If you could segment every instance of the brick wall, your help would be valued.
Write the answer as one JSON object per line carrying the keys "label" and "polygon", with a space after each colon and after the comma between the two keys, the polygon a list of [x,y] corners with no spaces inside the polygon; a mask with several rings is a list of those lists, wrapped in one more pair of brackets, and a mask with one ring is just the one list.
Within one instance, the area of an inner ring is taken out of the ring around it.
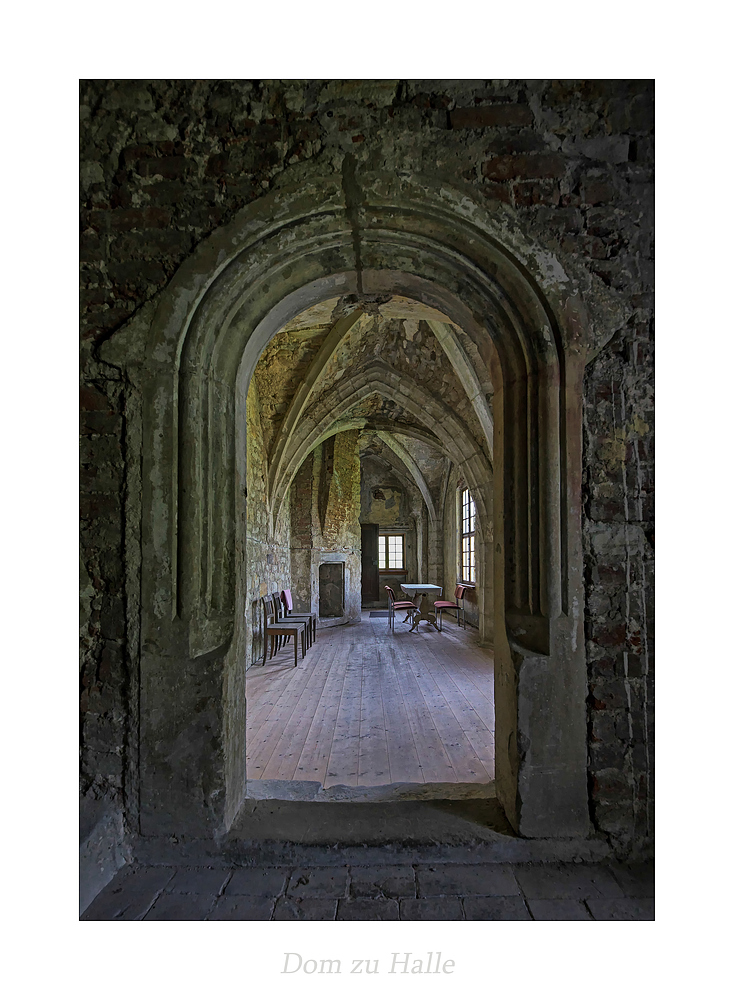
{"label": "brick wall", "polygon": [[345,151],[354,155],[360,168],[437,175],[472,186],[476,199],[513,210],[517,225],[587,281],[585,296],[594,324],[618,329],[614,340],[590,366],[585,383],[585,518],[589,679],[589,789],[598,829],[623,842],[640,841],[648,830],[651,714],[649,581],[651,558],[649,463],[651,450],[649,323],[653,282],[652,190],[653,172],[653,89],[650,81],[328,81],[324,82],[182,81],[82,81],[81,83],[81,313],[83,405],[82,480],[82,786],[104,795],[119,795],[125,765],[130,659],[126,650],[122,496],[125,490],[126,412],[132,401],[122,372],[100,361],[97,348],[164,288],[193,247],[282,178],[295,177],[304,161],[318,161],[323,171],[336,170]]}
{"label": "brick wall", "polygon": [[626,843],[641,843],[652,836],[653,644],[654,597],[652,407],[650,309],[639,308],[635,322],[614,339],[587,369],[585,387],[585,521],[586,634],[589,675],[589,766],[592,812],[598,827]]}

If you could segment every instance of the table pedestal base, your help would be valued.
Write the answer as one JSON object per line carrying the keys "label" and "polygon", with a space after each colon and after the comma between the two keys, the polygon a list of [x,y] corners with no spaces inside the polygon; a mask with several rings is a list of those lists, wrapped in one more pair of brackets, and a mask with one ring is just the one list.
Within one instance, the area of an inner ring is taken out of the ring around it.
{"label": "table pedestal base", "polygon": [[413,617],[412,628],[408,631],[412,632],[421,621],[425,621],[434,626],[438,632],[436,621],[436,614],[431,611],[427,596],[423,593],[419,610]]}

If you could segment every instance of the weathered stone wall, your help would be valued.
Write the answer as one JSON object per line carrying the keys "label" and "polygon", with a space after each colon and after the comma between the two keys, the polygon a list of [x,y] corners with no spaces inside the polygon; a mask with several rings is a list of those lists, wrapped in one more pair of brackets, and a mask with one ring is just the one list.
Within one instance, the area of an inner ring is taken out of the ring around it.
{"label": "weathered stone wall", "polygon": [[591,808],[596,825],[625,843],[643,843],[653,836],[653,651],[654,589],[653,462],[651,432],[653,423],[651,318],[649,305],[640,303],[634,323],[619,334],[587,368],[585,387],[585,520],[586,634],[589,675],[589,755]]}
{"label": "weathered stone wall", "polygon": [[594,824],[618,843],[641,845],[650,834],[651,682],[649,481],[651,452],[649,320],[652,303],[653,86],[650,81],[267,81],[84,81],[81,86],[82,436],[82,790],[112,803],[120,801],[134,721],[134,616],[130,612],[135,567],[128,565],[128,590],[124,586],[123,553],[131,534],[124,521],[123,502],[135,506],[134,471],[125,462],[135,402],[122,371],[99,361],[100,346],[158,295],[196,244],[275,184],[297,180],[309,162],[337,173],[346,154],[361,168],[420,173],[466,184],[498,217],[508,210],[515,224],[585,282],[584,297],[599,344],[615,336],[588,368],[585,384],[585,501],[587,650],[589,666],[589,780]]}
{"label": "weathered stone wall", "polygon": [[123,562],[123,510],[126,480],[123,452],[125,396],[121,380],[101,377],[101,373],[94,370],[95,379],[81,388],[80,562],[80,667],[81,759],[80,763],[81,825],[83,834],[91,834],[96,822],[109,822],[113,815],[122,824],[126,772],[131,765],[129,739],[132,712],[125,614],[125,570]]}
{"label": "weathered stone wall", "polygon": [[360,480],[359,433],[356,429],[337,434],[317,448],[314,464],[314,522],[312,556],[312,612],[319,613],[319,567],[323,562],[344,561],[344,614],[335,620],[359,620],[361,609],[361,550],[360,507]]}
{"label": "weathered stone wall", "polygon": [[247,571],[247,605],[250,609],[247,623],[248,633],[247,647],[252,651],[247,667],[263,655],[264,621],[263,597],[274,592],[278,593],[291,582],[291,542],[290,503],[285,504],[271,534],[268,516],[267,499],[267,460],[262,418],[262,401],[259,395],[256,381],[253,377],[247,397],[247,524],[246,549]]}
{"label": "weathered stone wall", "polygon": [[359,431],[346,431],[338,434],[317,446],[304,462],[295,477],[290,491],[292,588],[295,610],[319,614],[320,603],[319,581],[322,562],[344,561],[345,605],[339,620],[358,619],[361,606],[361,553],[360,508],[360,464],[358,444]]}
{"label": "weathered stone wall", "polygon": [[361,548],[361,536],[359,528],[360,498],[360,465],[358,447],[359,430],[350,430],[333,436],[333,469],[328,486],[328,496],[323,524],[322,545],[333,550],[347,550],[359,552]]}
{"label": "weathered stone wall", "polygon": [[295,611],[303,613],[312,611],[312,578],[311,567],[314,536],[313,505],[314,454],[310,453],[305,460],[295,477],[291,489],[291,588]]}

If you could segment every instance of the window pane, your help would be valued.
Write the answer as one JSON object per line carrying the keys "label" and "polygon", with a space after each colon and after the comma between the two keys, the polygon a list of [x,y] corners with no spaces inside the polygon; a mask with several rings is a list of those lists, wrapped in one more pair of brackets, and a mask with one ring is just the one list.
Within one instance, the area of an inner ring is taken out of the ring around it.
{"label": "window pane", "polygon": [[389,568],[397,569],[403,567],[403,535],[399,536],[388,536],[388,562]]}
{"label": "window pane", "polygon": [[462,538],[462,579],[468,582],[475,582],[476,562],[475,535],[469,535]]}
{"label": "window pane", "polygon": [[404,568],[404,537],[401,535],[380,535],[378,538],[379,547],[378,551],[379,557],[379,568],[400,569]]}

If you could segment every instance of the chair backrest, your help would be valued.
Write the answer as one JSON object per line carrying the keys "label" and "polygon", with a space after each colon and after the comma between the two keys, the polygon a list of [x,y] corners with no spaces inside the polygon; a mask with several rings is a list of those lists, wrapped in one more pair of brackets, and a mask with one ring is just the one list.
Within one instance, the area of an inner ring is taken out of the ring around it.
{"label": "chair backrest", "polygon": [[283,610],[280,597],[277,592],[273,592],[270,596],[272,601],[277,621],[284,617]]}
{"label": "chair backrest", "polygon": [[388,592],[388,600],[390,604],[395,603],[395,595],[391,587],[386,584],[384,589]]}
{"label": "chair backrest", "polygon": [[262,600],[265,612],[266,624],[275,624],[276,619],[275,616],[275,610],[271,596],[264,596]]}
{"label": "chair backrest", "polygon": [[455,590],[455,599],[458,601],[463,600],[465,592],[466,592],[467,588],[458,584]]}

